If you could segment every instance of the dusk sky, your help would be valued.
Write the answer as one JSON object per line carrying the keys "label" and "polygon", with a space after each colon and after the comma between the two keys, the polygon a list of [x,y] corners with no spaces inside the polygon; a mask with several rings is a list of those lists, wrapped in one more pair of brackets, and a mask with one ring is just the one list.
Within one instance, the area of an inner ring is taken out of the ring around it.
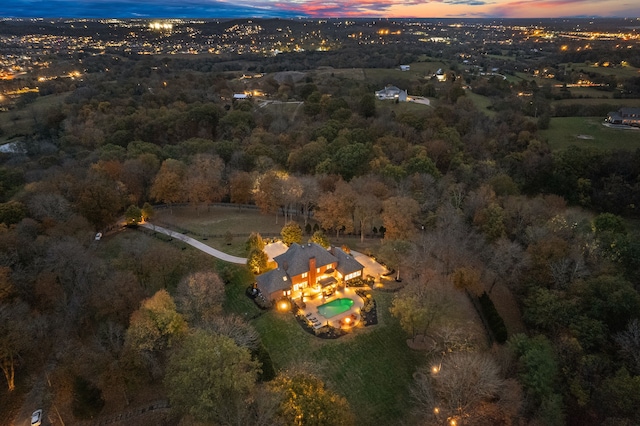
{"label": "dusk sky", "polygon": [[417,17],[425,18],[466,17],[501,17],[526,18],[559,17],[640,17],[640,1],[636,0],[227,0],[34,0],[3,0],[0,6],[0,17],[90,17],[137,18],[186,17],[209,18],[248,17]]}

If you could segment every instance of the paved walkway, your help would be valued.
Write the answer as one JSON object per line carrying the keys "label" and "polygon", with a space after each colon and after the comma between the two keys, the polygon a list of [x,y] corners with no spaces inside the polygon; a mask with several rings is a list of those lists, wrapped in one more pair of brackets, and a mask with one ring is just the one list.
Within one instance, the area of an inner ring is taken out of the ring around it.
{"label": "paved walkway", "polygon": [[372,258],[362,253],[352,250],[351,251],[352,256],[360,263],[364,266],[363,277],[364,279],[368,275],[374,277],[376,282],[379,282],[379,277],[382,275],[388,274],[389,270],[384,266],[377,262]]}
{"label": "paved walkway", "polygon": [[224,261],[237,264],[246,265],[247,259],[230,255],[209,246],[199,241],[178,232],[147,222],[139,225],[156,232],[159,232],[182,241],[212,256]]}

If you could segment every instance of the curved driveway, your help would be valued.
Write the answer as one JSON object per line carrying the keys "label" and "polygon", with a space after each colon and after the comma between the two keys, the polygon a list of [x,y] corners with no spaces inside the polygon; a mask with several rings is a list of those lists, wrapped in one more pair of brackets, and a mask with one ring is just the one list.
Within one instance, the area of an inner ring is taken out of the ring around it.
{"label": "curved driveway", "polygon": [[169,236],[180,240],[218,259],[232,263],[246,265],[247,259],[230,255],[213,248],[199,241],[178,232],[156,225],[147,222],[139,225],[153,231],[162,233]]}

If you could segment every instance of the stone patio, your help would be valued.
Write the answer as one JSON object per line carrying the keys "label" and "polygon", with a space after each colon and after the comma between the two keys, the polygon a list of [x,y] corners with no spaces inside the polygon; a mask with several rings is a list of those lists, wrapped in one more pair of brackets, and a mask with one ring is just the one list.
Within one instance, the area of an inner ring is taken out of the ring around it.
{"label": "stone patio", "polygon": [[[347,288],[337,290],[329,297],[323,297],[322,292],[315,293],[310,295],[304,296],[306,307],[303,309],[305,318],[313,324],[313,328],[317,329],[327,325],[337,328],[351,328],[359,322],[360,318],[360,309],[364,306],[364,302],[360,296],[356,294],[355,289]],[[348,298],[354,301],[353,305],[349,310],[327,319],[318,312],[318,306],[340,298]],[[348,326],[343,323],[342,320],[355,314],[355,320]]]}

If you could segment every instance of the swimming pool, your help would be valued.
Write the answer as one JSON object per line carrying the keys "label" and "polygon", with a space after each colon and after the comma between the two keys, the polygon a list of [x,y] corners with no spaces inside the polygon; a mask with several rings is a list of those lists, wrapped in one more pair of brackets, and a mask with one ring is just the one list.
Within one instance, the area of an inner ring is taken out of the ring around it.
{"label": "swimming pool", "polygon": [[346,298],[339,298],[325,304],[318,306],[318,312],[324,317],[328,319],[337,315],[343,313],[347,311],[353,306],[354,302],[352,299]]}

